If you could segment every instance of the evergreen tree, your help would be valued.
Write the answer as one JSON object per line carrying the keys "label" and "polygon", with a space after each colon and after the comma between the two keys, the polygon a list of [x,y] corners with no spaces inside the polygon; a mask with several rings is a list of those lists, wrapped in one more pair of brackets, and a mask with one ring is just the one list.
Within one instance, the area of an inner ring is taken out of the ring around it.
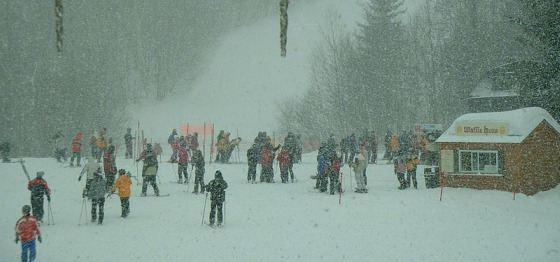
{"label": "evergreen tree", "polygon": [[[359,65],[358,85],[353,87],[355,94],[359,94],[363,101],[359,103],[367,107],[366,111],[370,120],[364,124],[386,127],[391,124],[395,124],[406,111],[403,107],[406,90],[403,84],[404,54],[404,30],[400,16],[405,12],[402,0],[370,0],[364,7],[364,23],[358,25],[357,40],[357,45],[359,57]],[[376,110],[382,107],[382,111]]]}

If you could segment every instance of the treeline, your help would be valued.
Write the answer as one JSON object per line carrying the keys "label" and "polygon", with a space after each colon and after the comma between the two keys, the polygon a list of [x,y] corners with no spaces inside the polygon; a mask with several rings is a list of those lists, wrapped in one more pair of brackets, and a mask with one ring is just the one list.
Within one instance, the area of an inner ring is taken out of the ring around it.
{"label": "treeline", "polygon": [[0,46],[0,140],[13,143],[12,156],[39,156],[52,155],[52,146],[48,142],[54,133],[60,130],[69,140],[79,131],[84,132],[84,137],[88,137],[95,131],[105,127],[111,130],[124,130],[127,123],[127,105],[131,103],[149,103],[160,100],[175,92],[185,92],[191,82],[204,67],[205,57],[217,41],[221,34],[238,26],[250,23],[261,17],[278,13],[277,1],[245,0],[157,0],[111,1],[107,0],[89,1],[83,0],[63,1],[63,38],[62,53],[57,52],[56,43],[54,1],[26,1],[0,0],[1,9]]}
{"label": "treeline", "polygon": [[[358,24],[355,31],[349,31],[334,10],[327,15],[327,22],[321,25],[323,40],[314,55],[311,70],[311,79],[306,93],[281,104],[280,128],[323,140],[331,133],[343,135],[375,129],[379,135],[386,131],[411,130],[414,123],[439,123],[447,126],[458,116],[468,112],[467,97],[484,73],[495,67],[516,61],[530,60],[542,62],[552,69],[547,72],[548,90],[558,90],[560,61],[560,20],[559,3],[555,0],[503,0],[489,1],[467,0],[425,0],[412,16],[406,18],[402,0],[368,0],[363,7],[363,21]],[[560,104],[560,97],[556,95],[549,103]]]}

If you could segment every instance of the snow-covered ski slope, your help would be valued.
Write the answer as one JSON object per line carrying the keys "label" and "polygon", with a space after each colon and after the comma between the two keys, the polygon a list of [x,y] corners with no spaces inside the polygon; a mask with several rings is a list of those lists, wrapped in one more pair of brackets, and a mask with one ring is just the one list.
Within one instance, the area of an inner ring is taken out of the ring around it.
{"label": "snow-covered ski slope", "polygon": [[[226,190],[225,227],[214,229],[202,224],[205,194],[192,195],[192,184],[184,185],[168,182],[176,179],[176,165],[160,162],[159,187],[162,194],[171,194],[167,197],[139,197],[142,188],[133,179],[130,216],[126,219],[120,218],[121,210],[119,198],[114,194],[105,204],[105,218],[102,226],[85,222],[85,213],[79,226],[80,212],[83,202],[81,194],[85,181],[78,182],[79,168],[65,168],[52,159],[26,159],[27,168],[32,176],[41,169],[52,191],[52,208],[55,225],[42,225],[43,243],[37,244],[39,261],[133,261],[142,262],[165,261],[303,261],[308,262],[345,261],[558,261],[560,241],[559,206],[560,192],[558,188],[529,197],[518,194],[515,201],[512,194],[507,192],[444,188],[443,201],[439,201],[440,189],[426,189],[423,175],[418,175],[419,189],[397,190],[398,184],[391,164],[368,165],[368,194],[353,193],[349,168],[343,167],[345,192],[339,205],[339,196],[320,193],[313,189],[316,182],[309,177],[316,171],[316,152],[304,155],[303,163],[294,165],[297,183],[281,184],[277,169],[275,175],[276,184],[249,184],[246,180],[247,164],[213,164],[206,167],[205,182],[209,182],[216,170],[221,170],[230,187]],[[21,246],[14,243],[14,226],[24,204],[29,204],[27,181],[19,163],[0,164],[0,173],[2,177],[0,205],[0,261],[19,261]],[[116,162],[118,168],[124,168],[136,175],[136,167],[130,159],[126,160],[119,156]],[[203,221],[208,222],[209,201]],[[150,187],[147,194],[154,194]],[[88,200],[87,209],[91,208]]]}
{"label": "snow-covered ski slope", "polygon": [[[195,85],[186,87],[192,89],[178,94],[154,105],[143,104],[140,108],[132,107],[135,116],[130,126],[135,126],[137,119],[141,122],[148,137],[160,142],[165,142],[172,128],[177,128],[180,123],[214,123],[217,130],[226,130],[235,135],[237,130],[244,139],[255,136],[260,131],[272,132],[276,127],[279,103],[293,96],[302,94],[307,87],[310,68],[310,55],[321,39],[319,27],[323,24],[328,10],[337,12],[350,28],[354,27],[356,22],[362,15],[361,8],[357,0],[342,1],[338,0],[313,0],[306,3],[291,1],[289,9],[289,20],[287,54],[285,58],[280,57],[279,16],[272,16],[253,25],[241,28],[223,36],[218,43],[208,43],[209,46],[215,46],[201,75],[196,76]],[[277,6],[277,2],[272,1],[271,5]]]}

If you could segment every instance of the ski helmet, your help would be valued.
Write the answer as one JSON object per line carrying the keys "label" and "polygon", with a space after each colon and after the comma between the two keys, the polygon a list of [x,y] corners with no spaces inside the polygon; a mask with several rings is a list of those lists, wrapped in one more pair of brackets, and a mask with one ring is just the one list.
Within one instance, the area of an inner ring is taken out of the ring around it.
{"label": "ski helmet", "polygon": [[125,174],[126,173],[125,169],[119,169],[118,172],[120,174]]}
{"label": "ski helmet", "polygon": [[40,178],[44,175],[44,172],[42,171],[38,171],[36,174],[37,177]]}
{"label": "ski helmet", "polygon": [[24,205],[22,209],[22,212],[29,215],[31,211],[31,207],[28,205]]}

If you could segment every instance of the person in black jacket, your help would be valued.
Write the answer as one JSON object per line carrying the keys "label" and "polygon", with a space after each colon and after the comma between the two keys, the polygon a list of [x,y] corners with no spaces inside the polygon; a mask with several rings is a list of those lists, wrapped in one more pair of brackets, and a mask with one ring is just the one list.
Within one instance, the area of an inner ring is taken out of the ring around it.
{"label": "person in black jacket", "polygon": [[46,195],[49,203],[51,201],[50,190],[47,183],[43,178],[44,172],[40,171],[36,173],[36,178],[28,182],[28,190],[31,191],[31,203],[33,214],[40,222],[42,222],[44,211],[43,206],[44,200],[43,196]]}
{"label": "person in black jacket", "polygon": [[143,179],[141,196],[147,196],[147,190],[148,184],[151,184],[154,190],[156,196],[159,196],[159,190],[156,181],[156,177],[158,170],[158,165],[157,156],[154,151],[151,144],[148,143],[145,150],[141,153],[138,159],[136,159],[136,163],[143,159],[143,166],[142,175]]}
{"label": "person in black jacket", "polygon": [[[91,184],[89,189],[87,192],[87,197],[92,200],[91,215],[91,220],[93,224],[97,220],[99,225],[102,225],[104,217],[104,207],[106,188],[106,180],[103,176],[100,169],[94,174],[94,179]],[[99,207],[99,211],[97,213],[97,207]]]}
{"label": "person in black jacket", "polygon": [[194,188],[193,192],[192,193],[198,194],[198,188],[200,185],[200,193],[204,193],[204,186],[205,188],[204,182],[205,164],[204,157],[201,151],[197,148],[193,148],[193,153],[191,161],[192,162],[192,166],[196,167],[195,171]]}
{"label": "person in black jacket", "polygon": [[225,190],[228,186],[227,182],[223,178],[222,174],[218,169],[215,173],[215,178],[206,185],[206,191],[211,193],[210,201],[211,200],[210,216],[209,218],[210,226],[214,226],[214,224],[216,217],[216,209],[217,211],[217,226],[221,225],[223,221],[223,204],[225,201]]}
{"label": "person in black jacket", "polygon": [[256,175],[257,165],[259,161],[260,151],[257,143],[254,143],[251,148],[250,147],[247,151],[248,171],[247,177],[248,183],[256,183]]}

